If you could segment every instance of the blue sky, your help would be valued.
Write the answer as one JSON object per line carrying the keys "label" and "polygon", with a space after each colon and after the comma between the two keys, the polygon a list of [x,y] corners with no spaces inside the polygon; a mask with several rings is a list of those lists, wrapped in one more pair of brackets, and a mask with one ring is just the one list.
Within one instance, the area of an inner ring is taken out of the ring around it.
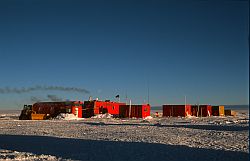
{"label": "blue sky", "polygon": [[32,96],[46,100],[46,95],[52,94],[64,99],[81,100],[87,100],[90,95],[94,98],[115,100],[115,96],[119,94],[123,102],[126,96],[131,99],[133,103],[140,103],[147,102],[149,87],[150,105],[161,105],[167,103],[184,103],[184,96],[187,95],[187,103],[222,104],[249,104],[249,51],[248,47],[249,9],[248,1],[220,1],[212,0],[202,1],[196,0],[192,1],[156,0],[152,1],[132,0],[125,1],[79,0],[72,1],[68,0],[53,1],[47,0],[28,0],[24,1],[12,0],[1,0],[0,5],[0,88],[26,88],[38,85],[50,86],[75,87],[86,89],[91,93],[83,93],[59,91],[37,91],[21,94],[10,93],[0,94],[0,108],[19,108],[22,104],[29,103]]}

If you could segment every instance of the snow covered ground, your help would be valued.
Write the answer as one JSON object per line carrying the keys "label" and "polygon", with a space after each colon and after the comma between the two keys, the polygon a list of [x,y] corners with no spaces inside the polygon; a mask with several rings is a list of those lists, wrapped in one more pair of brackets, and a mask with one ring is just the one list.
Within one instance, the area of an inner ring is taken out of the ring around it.
{"label": "snow covered ground", "polygon": [[175,161],[184,160],[196,161],[200,160],[215,161],[226,161],[230,160],[235,161],[243,161],[249,159],[249,116],[247,111],[239,111],[236,117],[214,117],[199,118],[195,117],[181,118],[155,118],[149,117],[145,119],[121,119],[113,118],[109,115],[101,116],[85,119],[78,120],[74,119],[67,119],[65,115],[53,120],[34,121],[30,120],[17,120],[19,114],[9,116],[8,114],[0,114],[0,160],[79,160],[94,161],[147,160],[168,160]]}

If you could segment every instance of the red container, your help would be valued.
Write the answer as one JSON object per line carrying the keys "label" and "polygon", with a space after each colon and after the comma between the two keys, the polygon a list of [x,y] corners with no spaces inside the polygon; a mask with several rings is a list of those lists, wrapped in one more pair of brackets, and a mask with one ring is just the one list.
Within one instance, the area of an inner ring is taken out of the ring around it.
{"label": "red container", "polygon": [[192,116],[203,117],[211,116],[212,114],[212,106],[210,105],[198,105],[200,106],[196,105],[192,105],[191,108],[191,112]]}
{"label": "red container", "polygon": [[117,115],[118,117],[119,113],[119,109],[120,105],[127,105],[125,103],[111,102],[105,102],[106,105],[105,105],[107,109],[108,113],[112,114],[113,115]]}
{"label": "red container", "polygon": [[115,116],[118,116],[119,114],[119,106],[121,105],[125,105],[125,103],[116,102],[104,101],[99,101],[96,100],[92,101],[84,101],[83,112],[84,117],[89,117],[93,116],[97,114],[102,114],[107,113],[111,114]]}
{"label": "red container", "polygon": [[82,117],[82,104],[84,104],[80,101],[66,101],[62,102],[38,102],[34,104],[33,103],[32,109],[35,113],[40,114],[47,114],[51,116],[49,117],[53,117],[52,118],[57,116],[58,114],[63,113],[71,113],[75,114],[79,117]]}
{"label": "red container", "polygon": [[180,116],[183,117],[190,115],[191,115],[191,105],[163,105],[163,116],[169,116],[167,117],[171,116],[176,117]]}
{"label": "red container", "polygon": [[124,118],[130,118],[134,117],[139,118],[144,118],[148,116],[150,116],[150,105],[148,104],[144,104],[146,105],[131,105],[131,107],[130,109],[130,105],[120,105],[119,117]]}
{"label": "red container", "polygon": [[72,104],[71,110],[72,108],[72,114],[76,115],[78,118],[82,118],[82,108],[83,104],[81,101],[81,104]]}

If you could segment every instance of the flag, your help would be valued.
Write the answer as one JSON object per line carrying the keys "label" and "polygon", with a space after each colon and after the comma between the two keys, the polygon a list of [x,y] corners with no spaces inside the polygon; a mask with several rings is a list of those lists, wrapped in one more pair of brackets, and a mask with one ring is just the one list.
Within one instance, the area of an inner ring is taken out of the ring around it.
{"label": "flag", "polygon": [[115,98],[119,98],[119,95],[116,95]]}

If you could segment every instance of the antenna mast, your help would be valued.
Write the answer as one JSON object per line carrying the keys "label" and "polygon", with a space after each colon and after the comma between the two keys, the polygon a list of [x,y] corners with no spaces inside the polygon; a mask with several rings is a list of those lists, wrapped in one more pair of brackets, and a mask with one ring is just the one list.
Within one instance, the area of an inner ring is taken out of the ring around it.
{"label": "antenna mast", "polygon": [[126,104],[128,103],[127,90],[126,92],[125,96]]}
{"label": "antenna mast", "polygon": [[150,104],[149,99],[150,101],[149,94],[149,85],[147,80],[147,89],[148,99],[147,103],[148,101],[148,104]]}

